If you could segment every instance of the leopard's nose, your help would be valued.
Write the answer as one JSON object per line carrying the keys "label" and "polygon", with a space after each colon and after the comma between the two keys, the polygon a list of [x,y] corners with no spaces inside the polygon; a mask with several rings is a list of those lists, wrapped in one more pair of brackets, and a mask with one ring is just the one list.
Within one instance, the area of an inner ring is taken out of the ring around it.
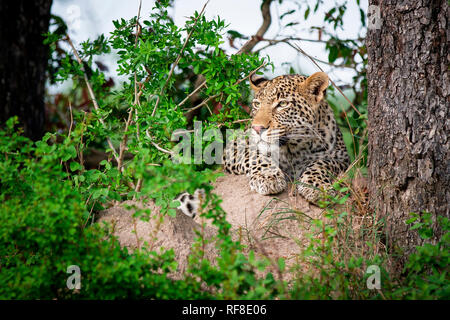
{"label": "leopard's nose", "polygon": [[253,125],[252,127],[259,135],[264,128],[265,130],[265,127],[260,125]]}

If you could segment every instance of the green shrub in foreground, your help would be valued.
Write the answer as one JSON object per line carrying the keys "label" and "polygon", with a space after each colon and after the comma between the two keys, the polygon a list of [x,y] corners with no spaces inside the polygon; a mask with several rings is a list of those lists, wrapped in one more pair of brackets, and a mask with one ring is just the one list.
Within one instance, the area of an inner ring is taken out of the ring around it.
{"label": "green shrub in foreground", "polygon": [[[313,221],[313,232],[318,229],[326,241],[312,239],[310,246],[299,252],[299,258],[309,261],[313,269],[299,273],[288,291],[285,283],[275,280],[271,272],[264,278],[258,278],[254,271],[266,269],[267,261],[256,261],[252,253],[247,257],[243,254],[241,245],[231,240],[229,232],[230,226],[225,220],[225,213],[220,209],[219,199],[212,197],[210,201],[211,210],[204,213],[218,228],[217,244],[220,253],[215,266],[203,258],[201,235],[194,244],[194,250],[189,263],[188,271],[181,280],[172,280],[166,275],[176,268],[173,252],[150,252],[144,248],[131,253],[121,247],[116,239],[110,237],[99,225],[87,223],[89,216],[86,198],[80,193],[60,159],[66,159],[72,150],[66,143],[50,145],[43,141],[34,144],[13,130],[14,120],[10,120],[7,131],[0,132],[0,299],[115,299],[119,298],[186,299],[271,299],[275,298],[316,299],[448,299],[450,295],[448,266],[449,258],[449,221],[445,217],[439,220],[444,233],[442,237],[436,244],[427,243],[417,247],[417,251],[409,257],[402,276],[396,279],[390,278],[384,267],[389,256],[370,253],[349,259],[333,254],[333,249],[339,244],[338,229],[349,228],[345,224],[346,214],[329,209],[326,214],[328,220]],[[373,264],[381,266],[381,291],[372,291],[367,288],[363,267]],[[415,215],[409,221],[424,239],[430,238],[432,234],[430,214],[425,213],[421,215]],[[66,269],[71,265],[81,266],[81,290],[69,290],[65,284],[69,276]],[[166,169],[152,173],[152,182],[163,182]],[[282,272],[286,272],[281,261],[279,267]],[[339,202],[338,197],[331,202]]]}
{"label": "green shrub in foreground", "polygon": [[[257,278],[254,270],[266,268],[264,262],[245,258],[240,243],[232,241],[229,232],[230,226],[225,220],[225,215],[218,205],[218,198],[212,202],[214,209],[204,213],[218,228],[217,244],[221,254],[216,267],[202,257],[201,235],[194,244],[194,251],[189,264],[189,274],[185,274],[183,280],[172,280],[166,276],[176,268],[173,251],[151,252],[144,248],[130,253],[98,225],[87,223],[90,215],[86,206],[87,199],[80,193],[61,160],[70,158],[71,151],[69,140],[64,143],[50,145],[44,141],[38,141],[36,145],[13,130],[15,122],[12,118],[8,123],[8,130],[0,132],[0,299],[119,299],[127,298],[154,299],[251,299],[274,298],[282,288],[269,272],[266,278]],[[68,277],[67,268],[72,265],[81,267],[81,290],[69,290],[66,285]],[[168,182],[164,177],[169,166],[152,173],[146,180],[161,184]]]}
{"label": "green shrub in foreground", "polygon": [[[105,232],[97,225],[85,227],[86,218],[88,214],[85,202],[57,161],[58,154],[49,154],[41,157],[37,156],[40,147],[34,148],[31,142],[15,133],[9,136],[4,131],[0,131],[0,180],[0,299],[99,298],[103,299],[124,298],[161,298],[165,299],[190,298],[208,298],[207,294],[199,290],[199,283],[188,278],[183,281],[172,281],[164,275],[175,267],[172,252],[167,252],[159,255],[142,250],[131,254],[121,247],[115,238],[107,238]],[[81,266],[81,290],[77,291],[67,290],[66,281],[69,275],[66,268],[71,265]],[[57,153],[61,150],[55,146],[53,151]]]}

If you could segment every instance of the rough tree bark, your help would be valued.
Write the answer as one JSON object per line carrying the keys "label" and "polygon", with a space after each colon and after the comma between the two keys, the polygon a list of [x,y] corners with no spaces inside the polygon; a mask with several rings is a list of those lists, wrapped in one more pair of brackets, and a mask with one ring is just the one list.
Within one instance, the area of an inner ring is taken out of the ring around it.
{"label": "rough tree bark", "polygon": [[[378,28],[369,28],[366,41],[368,51],[369,159],[370,192],[372,204],[380,214],[386,218],[388,242],[403,249],[404,258],[422,243],[416,232],[410,230],[404,221],[410,218],[409,213],[427,211],[435,216],[449,216],[450,190],[450,142],[449,135],[450,121],[449,114],[450,88],[448,43],[450,36],[448,29],[449,6],[447,0],[426,1],[408,0],[370,0],[368,4],[378,6],[382,21]],[[435,240],[440,236],[440,230],[435,226],[436,235]]]}
{"label": "rough tree bark", "polygon": [[43,43],[44,37],[41,35],[48,31],[50,16],[50,9],[52,0],[38,0],[32,1],[22,0],[0,1],[0,114],[0,125],[12,116],[17,115],[21,124],[24,128],[27,136],[35,140],[39,139],[43,135],[45,112],[44,105],[45,73],[48,57],[48,48]]}

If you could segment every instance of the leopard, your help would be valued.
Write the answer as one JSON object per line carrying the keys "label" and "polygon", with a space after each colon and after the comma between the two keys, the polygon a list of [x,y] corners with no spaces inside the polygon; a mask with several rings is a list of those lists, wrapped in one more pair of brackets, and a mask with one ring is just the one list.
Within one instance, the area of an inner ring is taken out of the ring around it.
{"label": "leopard", "polygon": [[[309,76],[294,74],[282,75],[269,80],[264,77],[250,76],[249,81],[253,94],[251,113],[251,126],[244,134],[227,143],[223,156],[223,170],[229,174],[246,175],[249,179],[249,188],[262,195],[275,195],[285,191],[291,182],[294,187],[294,193],[301,196],[309,202],[316,205],[324,191],[333,192],[332,185],[337,176],[346,171],[349,165],[349,158],[342,134],[338,126],[333,112],[326,99],[326,92],[329,85],[329,76],[323,72],[317,72]],[[181,202],[182,212],[190,216],[195,216],[194,209],[198,207],[198,199],[184,194],[186,201],[193,201],[192,205]]]}

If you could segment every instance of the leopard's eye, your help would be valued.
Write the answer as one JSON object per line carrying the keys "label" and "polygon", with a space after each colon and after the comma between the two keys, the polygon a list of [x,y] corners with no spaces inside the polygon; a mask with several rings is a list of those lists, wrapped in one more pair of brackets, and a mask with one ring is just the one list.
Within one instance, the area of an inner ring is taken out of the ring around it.
{"label": "leopard's eye", "polygon": [[255,108],[259,108],[260,106],[260,102],[258,100],[254,100],[252,101],[253,103],[253,107]]}
{"label": "leopard's eye", "polygon": [[289,106],[289,103],[286,101],[281,101],[276,105],[275,110],[277,110],[278,111],[283,109]]}

